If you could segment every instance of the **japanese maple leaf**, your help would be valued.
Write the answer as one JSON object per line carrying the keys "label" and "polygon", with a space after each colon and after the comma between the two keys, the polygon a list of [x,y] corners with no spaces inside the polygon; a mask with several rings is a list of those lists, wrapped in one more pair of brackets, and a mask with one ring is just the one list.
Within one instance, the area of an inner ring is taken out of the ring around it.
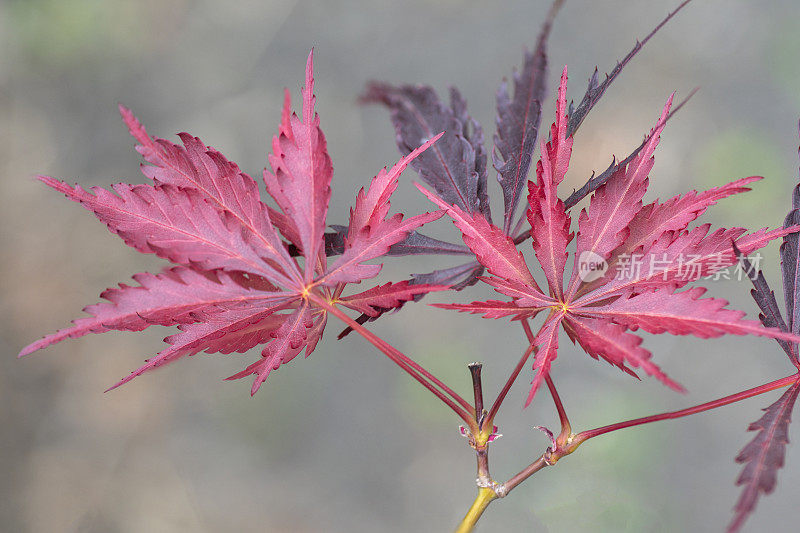
{"label": "japanese maple leaf", "polygon": [[[740,530],[745,521],[754,510],[760,495],[773,492],[777,484],[777,472],[784,465],[785,453],[788,442],[788,431],[792,413],[800,392],[800,359],[798,355],[798,343],[777,339],[789,360],[798,371],[795,382],[776,402],[764,409],[765,413],[760,419],[749,426],[748,430],[757,432],[753,439],[741,451],[736,458],[736,462],[745,465],[735,483],[743,488],[735,507],[735,515],[727,530],[732,533]],[[799,307],[800,285],[797,278],[800,273],[800,251],[797,232],[784,236],[780,250],[786,315],[785,319],[773,292],[761,271],[750,262],[742,251],[734,243],[733,247],[754,287],[750,292],[761,312],[759,318],[764,326],[776,328],[787,333],[800,334]],[[796,185],[792,195],[792,207],[785,219],[784,227],[793,227],[800,222],[800,185]]]}
{"label": "japanese maple leaf", "polygon": [[[408,154],[437,131],[445,130],[443,137],[433,148],[413,161],[411,165],[426,185],[445,201],[468,213],[480,213],[487,221],[492,222],[487,181],[487,154],[482,127],[467,111],[466,102],[456,88],[451,88],[449,106],[443,101],[432,87],[421,85],[393,85],[373,81],[361,97],[361,102],[381,104],[390,110],[398,147],[403,156]],[[503,201],[502,231],[519,243],[528,238],[529,232],[523,229],[526,216],[517,218],[519,201],[524,195],[539,133],[543,100],[546,93],[547,69],[547,44],[556,16],[564,0],[554,0],[545,18],[532,51],[525,51],[521,66],[508,81],[503,80],[496,94],[496,129],[492,159]],[[388,255],[438,255],[467,256],[467,260],[459,265],[413,276],[409,283],[443,283],[458,291],[475,284],[484,273],[483,265],[475,260],[467,247],[427,236],[413,231],[408,237],[391,248]],[[569,109],[568,131],[571,137],[626,66],[655,34],[690,1],[686,0],[671,12],[646,36],[640,40],[600,83],[596,67],[578,107]],[[644,146],[640,146],[621,162],[613,161],[605,171],[591,177],[586,184],[570,195],[565,202],[566,207],[572,207],[603,184],[616,171],[630,162]],[[337,233],[329,233],[327,238],[329,254],[339,253],[345,226],[332,226]],[[362,315],[358,321],[362,323],[379,315]]]}
{"label": "japanese maple leaf", "polygon": [[[538,348],[533,367],[536,373],[525,405],[529,404],[557,356],[560,327],[593,358],[601,358],[632,375],[637,367],[675,390],[683,389],[652,362],[650,352],[641,347],[642,340],[635,330],[710,338],[728,334],[751,334],[796,341],[795,335],[743,319],[744,313],[726,308],[727,301],[703,296],[706,289],[696,287],[680,290],[689,283],[737,262],[729,243],[734,240],[745,254],[762,247],[772,240],[797,230],[796,226],[773,231],[761,230],[747,234],[743,228],[721,229],[710,232],[708,224],[689,229],[688,225],[719,199],[748,189],[744,186],[758,177],[747,178],[701,193],[693,192],[662,202],[643,203],[656,146],[669,113],[672,97],[667,103],[658,122],[635,157],[620,167],[595,191],[588,206],[580,212],[577,222],[577,239],[570,231],[573,219],[556,191],[569,168],[572,146],[566,100],[567,68],[561,76],[556,108],[556,119],[550,129],[550,142],[542,142],[535,180],[528,181],[528,218],[534,253],[547,281],[547,291],[539,287],[514,241],[480,213],[471,213],[418,186],[436,204],[447,211],[462,234],[464,241],[491,276],[482,279],[511,301],[490,301],[467,304],[436,304],[444,308],[483,314],[488,318],[531,318],[544,311],[547,318],[532,343]],[[569,254],[566,248],[575,239],[571,274],[566,277]],[[629,268],[634,261],[642,268]]]}
{"label": "japanese maple leaf", "polygon": [[[149,136],[131,112],[120,106],[121,113],[146,163],[141,169],[153,184],[116,184],[109,190],[98,187],[86,190],[43,175],[41,181],[87,208],[130,246],[143,253],[153,253],[177,265],[159,274],[135,274],[136,287],[123,284],[100,295],[108,301],[85,308],[89,316],[75,320],[72,325],[23,348],[21,356],[66,339],[113,330],[140,331],[152,325],[177,326],[179,332],[164,339],[169,346],[111,388],[118,386],[151,369],[200,352],[229,354],[265,345],[260,358],[229,379],[255,375],[251,391],[253,395],[271,372],[303,352],[310,356],[322,335],[331,306],[339,305],[365,313],[394,308],[420,294],[445,288],[441,285],[389,283],[344,297],[345,285],[376,276],[382,266],[369,263],[420,226],[443,215],[441,211],[405,218],[400,214],[389,216],[390,198],[405,167],[434,144],[441,134],[433,136],[390,168],[381,170],[367,189],[358,192],[343,242],[343,253],[334,261],[327,261],[324,236],[333,169],[315,107],[312,52],[308,58],[302,100],[302,119],[292,112],[288,90],[278,135],[274,137],[269,170],[263,171],[267,191],[278,206],[275,210],[261,201],[257,182],[220,154],[191,135],[180,133],[181,145]],[[288,247],[301,251],[299,257],[290,255]]]}

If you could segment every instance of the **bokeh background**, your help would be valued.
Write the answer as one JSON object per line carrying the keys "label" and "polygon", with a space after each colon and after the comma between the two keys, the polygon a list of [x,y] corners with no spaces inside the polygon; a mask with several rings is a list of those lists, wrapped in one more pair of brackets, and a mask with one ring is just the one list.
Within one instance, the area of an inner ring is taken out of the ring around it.
{"label": "bokeh background", "polygon": [[[87,212],[32,179],[45,172],[87,186],[143,181],[132,143],[116,112],[117,101],[127,104],[159,137],[190,130],[257,177],[265,164],[271,137],[277,131],[283,86],[298,94],[308,49],[315,46],[318,107],[336,170],[330,222],[342,223],[355,192],[382,166],[397,159],[393,130],[384,109],[358,107],[356,97],[369,79],[459,86],[490,139],[494,129],[494,91],[521,60],[523,45],[532,46],[549,1],[378,1],[1,0],[0,5],[0,479],[0,531],[168,532],[173,531],[366,532],[449,531],[474,497],[474,460],[450,412],[355,335],[337,343],[335,319],[313,357],[281,368],[252,399],[247,382],[221,382],[257,355],[197,356],[145,376],[107,395],[101,391],[160,349],[164,327],[137,334],[113,333],[65,342],[21,361],[14,358],[23,345],[69,322],[106,287],[164,263],[126,248]],[[698,84],[702,89],[666,129],[656,156],[650,198],[664,197],[754,174],[767,177],[749,194],[726,200],[708,214],[717,225],[780,226],[797,176],[797,119],[800,112],[800,5],[795,1],[696,0],[646,46],[592,113],[577,136],[565,192],[637,145],[672,90],[681,97]],[[537,476],[486,512],[480,531],[720,531],[738,495],[734,456],[750,437],[744,430],[781,393],[777,392],[722,410],[604,437]],[[554,374],[576,430],[698,403],[786,375],[791,368],[775,342],[732,338],[708,341],[662,337],[645,339],[660,365],[691,391],[685,398],[648,379],[638,382],[585,356],[564,340]],[[376,331],[469,395],[468,362],[483,359],[486,395],[495,392],[525,346],[519,327],[449,313],[419,304],[374,325]],[[551,37],[550,97],[562,64],[570,65],[570,98],[580,99],[594,64],[607,71],[678,2],[567,0]],[[492,447],[493,474],[503,480],[537,457],[548,442],[532,425],[556,425],[547,395],[523,412],[526,373],[497,419],[505,436]],[[800,448],[792,445],[775,495],[762,499],[748,531],[784,529],[797,520],[800,485]],[[746,282],[712,283],[711,291],[756,315]],[[431,262],[412,259],[389,262],[382,281],[431,269]],[[410,170],[394,206],[415,213],[427,207],[410,184]],[[764,251],[766,273],[778,289],[777,248]],[[462,302],[488,296],[490,292],[480,286],[454,297]],[[433,232],[456,239],[452,225],[439,221]],[[544,123],[552,121],[552,99],[545,107]],[[789,436],[800,441],[797,423]]]}

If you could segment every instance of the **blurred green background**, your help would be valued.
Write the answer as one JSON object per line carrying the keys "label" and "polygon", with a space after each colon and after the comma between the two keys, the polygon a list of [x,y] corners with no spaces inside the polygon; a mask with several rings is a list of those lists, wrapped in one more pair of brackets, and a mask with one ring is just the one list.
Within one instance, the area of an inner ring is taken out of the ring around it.
{"label": "blurred green background", "polygon": [[[459,86],[490,139],[494,129],[494,90],[534,42],[549,1],[377,1],[1,0],[0,5],[0,249],[0,530],[37,532],[242,531],[297,532],[450,531],[474,497],[474,459],[450,413],[356,335],[337,343],[335,319],[313,357],[282,367],[252,399],[246,382],[221,382],[258,355],[198,356],[142,377],[108,395],[101,391],[160,349],[164,327],[137,334],[112,333],[68,341],[19,362],[14,356],[23,345],[69,322],[106,287],[164,263],[128,249],[88,213],[32,179],[45,172],[87,186],[143,181],[132,142],[115,112],[118,101],[130,106],[153,134],[166,137],[187,130],[222,151],[252,175],[259,176],[278,125],[283,86],[298,94],[308,49],[315,46],[318,108],[336,170],[330,223],[342,223],[356,190],[384,165],[397,160],[393,130],[383,109],[358,107],[356,97],[369,79]],[[780,226],[797,176],[797,119],[800,112],[800,4],[794,1],[696,0],[651,41],[605,96],[578,133],[564,193],[633,148],[656,120],[669,93],[702,89],[668,126],[656,156],[650,198],[663,197],[753,174],[767,176],[752,193],[724,201],[708,215],[717,225]],[[555,467],[541,473],[488,510],[479,531],[720,531],[737,497],[735,455],[750,438],[744,430],[780,392],[776,392],[727,409],[597,439]],[[657,362],[691,392],[682,398],[650,379],[638,382],[585,356],[564,339],[554,374],[576,430],[698,403],[789,374],[790,367],[775,342],[734,338],[707,341],[662,337],[645,339]],[[382,335],[468,395],[467,362],[484,359],[485,392],[492,396],[525,347],[518,326],[449,313],[420,304],[373,326]],[[567,0],[551,38],[550,97],[562,64],[570,65],[570,98],[580,99],[594,64],[607,71],[678,2]],[[526,372],[497,420],[505,436],[492,447],[493,475],[503,480],[535,458],[548,443],[532,426],[557,424],[546,396],[523,412]],[[776,494],[762,500],[748,531],[768,531],[796,524],[800,471],[800,447],[791,446]],[[712,283],[711,291],[756,316],[745,283]],[[429,261],[391,261],[380,279],[384,281],[431,269]],[[410,185],[410,170],[394,205],[405,213],[427,208]],[[764,251],[767,276],[779,290],[776,246]],[[490,292],[479,287],[438,301],[486,298]],[[452,225],[439,221],[436,234],[456,239]],[[552,100],[545,107],[544,123],[552,121]],[[789,436],[800,440],[797,423]]]}

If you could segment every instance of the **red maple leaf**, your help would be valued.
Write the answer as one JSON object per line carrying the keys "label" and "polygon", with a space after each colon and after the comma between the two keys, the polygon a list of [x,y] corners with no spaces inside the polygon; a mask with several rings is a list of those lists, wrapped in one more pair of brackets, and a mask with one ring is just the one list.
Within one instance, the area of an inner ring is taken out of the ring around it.
{"label": "red maple leaf", "polygon": [[678,291],[685,285],[737,263],[730,244],[733,240],[746,255],[777,238],[798,230],[797,226],[771,231],[765,229],[748,234],[742,228],[720,229],[710,232],[708,224],[689,229],[688,225],[719,199],[746,190],[745,184],[761,178],[751,177],[701,193],[694,191],[667,201],[643,205],[655,149],[669,113],[672,98],[667,102],[661,117],[640,150],[595,190],[588,207],[581,211],[577,224],[577,236],[571,275],[565,285],[565,273],[569,255],[566,248],[575,236],[570,232],[571,216],[556,191],[568,169],[572,146],[566,100],[567,72],[564,68],[558,93],[556,119],[550,130],[550,141],[541,145],[541,155],[536,168],[536,180],[529,181],[529,219],[534,252],[547,280],[548,291],[539,288],[513,240],[478,212],[467,212],[418,186],[438,206],[446,210],[461,231],[464,241],[492,277],[481,278],[497,291],[511,298],[509,302],[493,301],[436,305],[444,308],[483,314],[487,319],[508,316],[514,319],[531,318],[544,311],[548,314],[533,343],[538,349],[534,362],[535,376],[525,405],[529,404],[557,356],[559,326],[592,357],[601,358],[635,376],[634,368],[639,368],[676,390],[683,390],[654,363],[635,330],[710,338],[728,334],[751,334],[796,341],[794,335],[744,319],[741,311],[727,309],[725,300],[702,297],[706,289],[696,287]]}
{"label": "red maple leaf", "polygon": [[[390,283],[348,296],[342,296],[347,284],[376,276],[382,265],[368,264],[418,227],[443,215],[441,210],[404,219],[400,213],[388,217],[391,196],[405,167],[438,140],[438,134],[374,177],[368,189],[360,191],[351,213],[342,255],[328,266],[324,237],[333,169],[314,104],[313,53],[308,56],[302,102],[302,119],[292,112],[287,90],[279,133],[273,140],[273,153],[269,158],[272,172],[264,170],[265,187],[279,209],[270,208],[261,200],[257,182],[215,150],[189,134],[180,134],[182,145],[151,137],[127,108],[119,109],[147,164],[141,168],[152,184],[116,184],[111,191],[98,187],[86,190],[43,175],[40,180],[93,212],[110,230],[139,252],[156,254],[178,265],[159,274],[135,274],[138,286],[121,285],[100,295],[108,301],[84,308],[90,316],[75,320],[72,326],[47,336],[21,350],[22,356],[68,338],[114,330],[140,331],[152,325],[178,326],[179,332],[165,339],[169,346],[111,388],[116,387],[153,368],[199,352],[218,353],[242,352],[266,343],[260,358],[231,379],[256,374],[251,391],[253,395],[271,372],[303,352],[310,355],[322,335],[330,309],[338,304],[366,313],[396,307],[418,295],[447,287],[442,285]],[[300,251],[302,260],[288,252],[289,245]]]}

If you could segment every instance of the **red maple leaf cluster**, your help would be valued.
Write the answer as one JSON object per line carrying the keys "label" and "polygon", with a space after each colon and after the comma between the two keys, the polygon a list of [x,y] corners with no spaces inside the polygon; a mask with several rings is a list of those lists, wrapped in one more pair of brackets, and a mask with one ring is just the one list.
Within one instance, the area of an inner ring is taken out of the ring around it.
{"label": "red maple leaf cluster", "polygon": [[[444,308],[483,314],[487,318],[531,318],[546,311],[544,323],[532,343],[539,348],[534,363],[535,374],[526,404],[530,403],[557,355],[560,327],[593,358],[600,358],[635,376],[634,368],[639,368],[677,390],[683,389],[654,364],[635,330],[710,338],[728,334],[752,334],[792,341],[793,335],[743,318],[744,312],[727,309],[725,300],[702,297],[705,290],[699,287],[680,290],[690,283],[737,262],[730,243],[734,242],[746,255],[773,240],[797,230],[797,226],[770,231],[765,229],[747,234],[743,228],[711,230],[708,224],[689,229],[689,225],[720,198],[746,190],[744,184],[760,178],[750,177],[701,193],[693,192],[662,202],[643,203],[656,146],[669,113],[672,97],[667,103],[660,118],[641,149],[627,164],[620,165],[605,183],[595,190],[588,207],[581,211],[577,225],[577,238],[570,232],[571,216],[556,191],[567,172],[572,148],[566,103],[567,71],[565,67],[559,87],[555,121],[550,130],[550,142],[542,142],[540,158],[536,167],[536,180],[528,182],[528,218],[534,253],[547,281],[547,292],[539,287],[514,241],[500,228],[490,223],[480,212],[468,212],[419,186],[424,193],[451,216],[468,246],[491,275],[481,279],[512,300],[437,305]],[[598,279],[582,275],[582,262],[591,261],[607,269]],[[576,243],[572,273],[565,284],[565,273],[569,255],[566,248],[574,238]],[[642,269],[625,268],[633,257]]]}
{"label": "red maple leaf cluster", "polygon": [[[662,201],[644,202],[659,137],[673,112],[671,96],[657,122],[638,148],[562,200],[558,190],[569,168],[574,135],[593,106],[643,45],[690,0],[681,3],[600,82],[596,69],[578,106],[567,105],[567,68],[562,72],[549,140],[542,141],[534,179],[527,179],[537,142],[546,82],[546,44],[560,0],[554,1],[533,53],[526,52],[521,70],[513,74],[513,96],[505,81],[497,92],[497,126],[492,157],[503,199],[502,225],[493,225],[488,189],[488,158],[481,126],[467,112],[466,102],[454,87],[446,106],[431,87],[372,83],[361,99],[389,107],[402,157],[392,168],[382,170],[357,195],[347,224],[326,232],[333,168],[314,103],[313,52],[308,57],[300,118],[292,110],[288,91],[263,182],[273,205],[262,202],[258,183],[214,149],[187,133],[179,134],[181,145],[150,136],[127,108],[119,109],[146,163],[141,168],[149,183],[85,189],[42,175],[40,181],[86,207],[136,251],[155,254],[175,264],[158,274],[134,274],[135,286],[121,284],[100,294],[107,301],[84,308],[89,315],[21,350],[22,356],[69,338],[115,330],[140,331],[152,325],[176,326],[179,332],[164,339],[169,346],[110,388],[114,389],[149,370],[200,352],[230,354],[265,345],[258,359],[228,380],[254,375],[253,395],[271,372],[303,352],[312,354],[332,313],[353,328],[450,406],[470,428],[472,437],[486,429],[531,352],[535,351],[533,380],[525,405],[531,402],[557,356],[561,329],[592,358],[601,359],[636,377],[637,368],[676,390],[684,389],[655,364],[637,331],[712,338],[727,334],[768,336],[777,340],[797,369],[800,334],[800,185],[794,190],[793,205],[782,229],[718,228],[692,224],[720,199],[745,191],[756,175],[701,192],[693,191]],[[433,291],[465,288],[481,280],[508,299],[434,305],[442,308],[522,321],[531,344],[490,411],[484,411],[478,386],[474,405],[362,325]],[[548,382],[574,450],[584,440],[625,427],[693,414],[791,384],[791,388],[748,429],[758,432],[735,460],[746,465],[736,483],[744,487],[729,531],[738,531],[762,494],[771,492],[783,463],[791,414],[800,392],[799,374],[693,408],[639,419],[572,435],[552,382]],[[745,313],[727,308],[727,301],[705,296],[705,289],[692,284],[740,261],[751,275],[754,270],[745,256],[783,236],[781,251],[787,320],[761,272],[752,277],[761,323],[743,319]],[[465,255],[466,263],[346,295],[347,286],[377,276],[382,266],[371,261],[386,255]],[[418,186],[441,210],[406,218],[389,212],[399,176],[411,164],[431,190]],[[415,230],[447,213],[461,232],[465,246],[435,239]],[[528,237],[547,289],[541,288],[519,247]],[[535,336],[526,322],[541,314],[545,317]],[[528,211],[518,219],[516,214],[527,185]],[[589,204],[574,218],[571,209],[591,193]],[[356,321],[340,310],[340,306],[362,314]]]}
{"label": "red maple leaf cluster", "polygon": [[436,135],[404,157],[390,169],[382,169],[367,188],[358,193],[343,240],[343,251],[335,260],[329,261],[325,251],[325,232],[333,169],[315,106],[312,51],[308,58],[302,102],[302,119],[292,112],[287,90],[280,128],[269,159],[272,170],[263,172],[266,189],[278,208],[269,207],[261,200],[257,182],[221,154],[187,133],[180,134],[182,145],[151,137],[127,108],[119,108],[145,162],[141,169],[153,184],[116,184],[111,191],[98,187],[86,190],[43,175],[40,180],[81,204],[137,251],[155,254],[178,265],[158,274],[142,273],[134,276],[137,286],[120,285],[101,294],[106,301],[85,308],[91,316],[74,320],[74,325],[47,336],[23,349],[21,356],[71,337],[114,330],[140,331],[152,325],[177,326],[180,332],[165,339],[169,346],[111,388],[121,385],[146,371],[197,352],[222,353],[242,352],[266,343],[259,359],[229,379],[256,374],[251,391],[255,393],[271,371],[290,361],[304,350],[308,357],[321,338],[330,308],[336,304],[370,315],[399,306],[415,296],[447,287],[427,284],[389,283],[343,297],[346,285],[376,276],[382,265],[368,264],[418,227],[443,215],[440,210],[403,219],[402,213],[389,216],[390,199],[406,166],[440,138]]}

